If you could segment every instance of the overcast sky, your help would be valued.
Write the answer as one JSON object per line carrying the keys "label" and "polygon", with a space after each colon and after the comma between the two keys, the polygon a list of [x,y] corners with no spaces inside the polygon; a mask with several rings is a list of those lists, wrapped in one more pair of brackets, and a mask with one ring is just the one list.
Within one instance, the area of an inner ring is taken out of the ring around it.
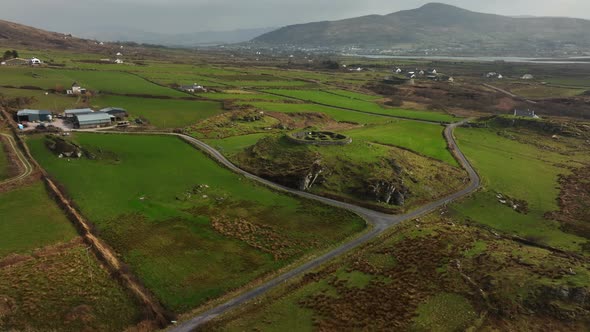
{"label": "overcast sky", "polygon": [[[346,18],[370,14],[386,14],[400,10],[415,8],[432,1],[418,0],[0,0],[0,18],[54,31],[74,33],[86,32],[97,27],[123,27],[141,30],[170,33],[269,27],[278,27],[295,23]],[[443,2],[476,11],[509,15],[563,16],[590,18],[590,0],[444,0]]]}

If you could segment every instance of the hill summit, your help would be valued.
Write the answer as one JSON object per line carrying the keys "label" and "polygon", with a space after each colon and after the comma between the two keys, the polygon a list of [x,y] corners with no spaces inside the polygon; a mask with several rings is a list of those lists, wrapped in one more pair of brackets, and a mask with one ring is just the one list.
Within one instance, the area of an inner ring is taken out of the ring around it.
{"label": "hill summit", "polygon": [[386,15],[372,15],[336,21],[327,21],[287,26],[256,38],[252,42],[273,45],[287,45],[303,47],[324,47],[335,48],[352,47],[364,49],[383,49],[409,51],[426,50],[451,53],[458,52],[511,55],[530,55],[542,53],[565,52],[573,56],[590,50],[590,25],[590,21],[581,19],[554,17],[513,17],[480,13],[440,3],[430,3],[416,9],[401,11]]}

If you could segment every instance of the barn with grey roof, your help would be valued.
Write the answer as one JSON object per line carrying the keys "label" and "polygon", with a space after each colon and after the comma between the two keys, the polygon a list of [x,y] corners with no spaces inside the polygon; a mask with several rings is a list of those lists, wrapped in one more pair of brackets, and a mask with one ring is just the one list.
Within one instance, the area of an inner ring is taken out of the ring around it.
{"label": "barn with grey roof", "polygon": [[92,128],[110,126],[112,123],[114,117],[107,113],[99,112],[94,113],[77,115],[75,117],[75,126],[82,129],[87,128]]}
{"label": "barn with grey roof", "polygon": [[51,112],[46,110],[37,110],[25,109],[17,112],[17,118],[19,122],[25,122],[46,121],[50,121],[51,119]]}

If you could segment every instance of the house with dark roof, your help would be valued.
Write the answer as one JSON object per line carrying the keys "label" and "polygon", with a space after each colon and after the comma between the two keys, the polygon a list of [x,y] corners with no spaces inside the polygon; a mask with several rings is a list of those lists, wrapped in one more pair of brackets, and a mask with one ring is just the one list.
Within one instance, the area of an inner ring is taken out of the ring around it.
{"label": "house with dark roof", "polygon": [[537,119],[540,117],[536,115],[534,110],[529,110],[531,109],[525,110],[521,110],[515,109],[514,112],[514,116],[517,117],[522,117],[533,118]]}
{"label": "house with dark roof", "polygon": [[17,116],[18,122],[25,122],[46,121],[51,121],[52,117],[50,111],[44,110],[37,110],[25,109],[17,112]]}

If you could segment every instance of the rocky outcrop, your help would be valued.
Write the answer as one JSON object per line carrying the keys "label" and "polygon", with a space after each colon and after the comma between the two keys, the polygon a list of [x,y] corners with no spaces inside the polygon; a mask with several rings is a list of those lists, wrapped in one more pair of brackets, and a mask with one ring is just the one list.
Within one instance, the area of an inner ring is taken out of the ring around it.
{"label": "rocky outcrop", "polygon": [[586,288],[582,287],[554,286],[544,286],[539,288],[532,298],[528,300],[528,305],[538,312],[542,312],[562,320],[586,319],[590,319],[590,290]]}
{"label": "rocky outcrop", "polygon": [[370,196],[372,196],[375,201],[392,205],[401,206],[405,205],[406,194],[408,193],[408,189],[403,185],[403,180],[393,181],[381,180],[377,180],[369,183],[367,187]]}
{"label": "rocky outcrop", "polygon": [[70,158],[82,158],[83,153],[81,148],[75,144],[71,142],[61,138],[55,135],[48,135],[45,142],[47,147],[57,155],[61,158],[65,157]]}
{"label": "rocky outcrop", "polygon": [[312,188],[313,185],[315,184],[319,177],[324,171],[321,160],[316,160],[302,178],[299,185],[299,190],[306,191]]}

